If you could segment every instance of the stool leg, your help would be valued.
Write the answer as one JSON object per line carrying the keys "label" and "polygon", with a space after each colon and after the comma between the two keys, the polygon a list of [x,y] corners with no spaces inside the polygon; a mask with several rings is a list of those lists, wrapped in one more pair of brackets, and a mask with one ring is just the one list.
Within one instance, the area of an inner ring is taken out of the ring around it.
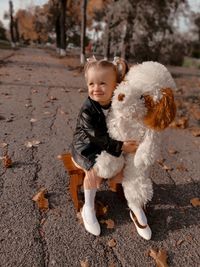
{"label": "stool leg", "polygon": [[78,191],[80,187],[80,176],[76,174],[74,175],[70,175],[70,191],[73,202],[75,207],[77,211],[79,211],[81,207],[80,202],[78,196]]}

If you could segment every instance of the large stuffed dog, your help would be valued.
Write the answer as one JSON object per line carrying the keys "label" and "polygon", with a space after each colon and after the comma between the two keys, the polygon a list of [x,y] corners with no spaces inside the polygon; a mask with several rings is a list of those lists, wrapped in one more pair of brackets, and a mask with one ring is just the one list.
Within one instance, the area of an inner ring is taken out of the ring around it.
{"label": "large stuffed dog", "polygon": [[160,132],[166,128],[174,119],[176,111],[174,100],[173,91],[176,87],[174,81],[166,67],[159,63],[152,61],[132,66],[124,79],[118,86],[113,95],[111,108],[107,118],[107,124],[110,136],[115,139],[122,141],[135,140],[140,144],[135,154],[123,154],[118,158],[111,155],[104,151],[98,156],[94,167],[100,177],[111,178],[124,167],[124,178],[122,184],[129,208],[131,208],[130,215],[135,224],[137,231],[144,239],[151,239],[151,230],[148,225],[146,217],[143,210],[144,205],[151,199],[153,194],[152,183],[148,175],[149,166],[153,164],[157,157],[159,150],[160,144],[159,140]]}

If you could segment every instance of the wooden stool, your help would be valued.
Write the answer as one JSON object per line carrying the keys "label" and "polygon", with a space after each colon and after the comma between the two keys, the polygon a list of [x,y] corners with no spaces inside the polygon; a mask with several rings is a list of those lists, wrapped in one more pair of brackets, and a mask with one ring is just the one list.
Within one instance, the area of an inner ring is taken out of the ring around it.
{"label": "wooden stool", "polygon": [[[85,175],[83,170],[76,167],[74,164],[70,153],[66,153],[58,156],[58,158],[62,160],[67,171],[69,175],[70,181],[70,191],[73,202],[75,207],[77,211],[80,211],[80,207],[81,208],[83,203],[82,202],[79,198],[79,194],[78,194],[82,185],[83,185],[84,177]],[[122,185],[113,181],[112,180],[108,180],[109,184],[109,188],[111,191],[116,192],[119,194],[120,198],[124,199],[123,188],[122,190]]]}

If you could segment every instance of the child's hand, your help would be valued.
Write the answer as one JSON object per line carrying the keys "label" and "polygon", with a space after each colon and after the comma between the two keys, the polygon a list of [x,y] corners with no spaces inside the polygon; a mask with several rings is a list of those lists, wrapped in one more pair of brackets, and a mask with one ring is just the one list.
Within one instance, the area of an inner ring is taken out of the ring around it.
{"label": "child's hand", "polygon": [[127,153],[135,153],[138,147],[138,143],[135,141],[125,141],[122,146],[122,151],[126,152]]}

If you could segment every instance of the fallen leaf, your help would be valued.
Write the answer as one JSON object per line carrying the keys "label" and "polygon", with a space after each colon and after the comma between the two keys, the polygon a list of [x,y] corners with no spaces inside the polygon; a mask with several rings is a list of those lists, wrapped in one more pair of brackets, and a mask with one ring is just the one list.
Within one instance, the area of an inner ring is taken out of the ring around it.
{"label": "fallen leaf", "polygon": [[81,212],[78,212],[76,215],[79,222],[79,224],[83,224],[83,220],[82,217]]}
{"label": "fallen leaf", "polygon": [[99,222],[106,224],[107,225],[107,229],[113,229],[115,225],[114,221],[110,219],[106,220],[102,220]]}
{"label": "fallen leaf", "polygon": [[189,242],[193,241],[193,237],[191,235],[187,235],[186,238],[187,241]]}
{"label": "fallen leaf", "polygon": [[41,142],[36,140],[31,140],[33,141],[27,141],[25,142],[25,146],[29,148],[33,147],[37,147]]}
{"label": "fallen leaf", "polygon": [[25,108],[26,106],[27,108],[33,106],[30,104],[25,104]]}
{"label": "fallen leaf", "polygon": [[46,115],[50,115],[51,113],[52,112],[47,111],[43,113]]}
{"label": "fallen leaf", "polygon": [[164,170],[169,171],[173,170],[173,168],[168,166],[165,164],[164,163],[165,159],[161,159],[156,161],[158,162],[158,163]]}
{"label": "fallen leaf", "polygon": [[32,93],[38,93],[38,90],[34,89],[33,91],[32,89]]}
{"label": "fallen leaf", "polygon": [[30,121],[32,123],[36,122],[38,120],[34,118],[31,118]]}
{"label": "fallen leaf", "polygon": [[179,128],[184,129],[188,127],[188,121],[189,121],[188,117],[181,117],[171,123],[170,126],[171,127],[175,128]]}
{"label": "fallen leaf", "polygon": [[47,198],[45,198],[45,193],[46,195],[47,191],[45,188],[42,188],[37,194],[33,196],[32,200],[36,202],[40,210],[47,210],[49,207],[49,203]]}
{"label": "fallen leaf", "polygon": [[180,239],[176,242],[176,246],[179,246],[186,240]]}
{"label": "fallen leaf", "polygon": [[200,199],[198,198],[193,198],[190,200],[190,204],[191,203],[193,207],[197,207],[200,206]]}
{"label": "fallen leaf", "polygon": [[60,114],[63,115],[67,115],[68,113],[62,110],[60,110]]}
{"label": "fallen leaf", "polygon": [[12,166],[12,162],[11,158],[7,155],[6,154],[3,158],[2,156],[3,166],[6,168],[10,168]]}
{"label": "fallen leaf", "polygon": [[40,220],[40,225],[42,225],[46,222],[46,218],[42,218],[41,222]]}
{"label": "fallen leaf", "polygon": [[158,159],[157,162],[159,165],[163,166],[163,164],[165,160],[166,159],[161,158],[163,159]]}
{"label": "fallen leaf", "polygon": [[11,118],[7,118],[6,121],[7,122],[12,122],[13,120],[12,116]]}
{"label": "fallen leaf", "polygon": [[173,149],[168,149],[168,152],[171,154],[177,154],[179,152],[177,150]]}
{"label": "fallen leaf", "polygon": [[80,261],[81,267],[89,267],[89,263],[87,259],[84,261]]}
{"label": "fallen leaf", "polygon": [[187,171],[188,173],[188,169],[182,164],[179,165],[175,168],[180,171]]}
{"label": "fallen leaf", "polygon": [[152,257],[155,260],[156,264],[157,267],[168,267],[167,260],[167,254],[165,250],[163,249],[158,250],[158,251],[154,249],[150,249],[148,255]]}
{"label": "fallen leaf", "polygon": [[50,100],[56,100],[58,99],[54,96],[50,96]]}
{"label": "fallen leaf", "polygon": [[173,168],[168,166],[164,164],[163,164],[162,168],[167,171],[172,171],[173,169]]}
{"label": "fallen leaf", "polygon": [[200,128],[194,128],[190,131],[192,132],[193,136],[198,137],[200,136]]}
{"label": "fallen leaf", "polygon": [[6,143],[0,143],[0,147],[3,148],[8,146],[8,144]]}
{"label": "fallen leaf", "polygon": [[115,247],[116,245],[117,244],[115,239],[112,239],[107,242],[107,243],[109,247]]}
{"label": "fallen leaf", "polygon": [[39,233],[41,237],[44,237],[45,235],[44,230],[40,228],[39,229]]}
{"label": "fallen leaf", "polygon": [[79,89],[78,90],[79,93],[83,93],[84,91],[85,90],[81,88]]}
{"label": "fallen leaf", "polygon": [[104,204],[102,202],[98,201],[95,203],[95,206],[97,217],[106,215],[108,211],[108,206],[104,206]]}

